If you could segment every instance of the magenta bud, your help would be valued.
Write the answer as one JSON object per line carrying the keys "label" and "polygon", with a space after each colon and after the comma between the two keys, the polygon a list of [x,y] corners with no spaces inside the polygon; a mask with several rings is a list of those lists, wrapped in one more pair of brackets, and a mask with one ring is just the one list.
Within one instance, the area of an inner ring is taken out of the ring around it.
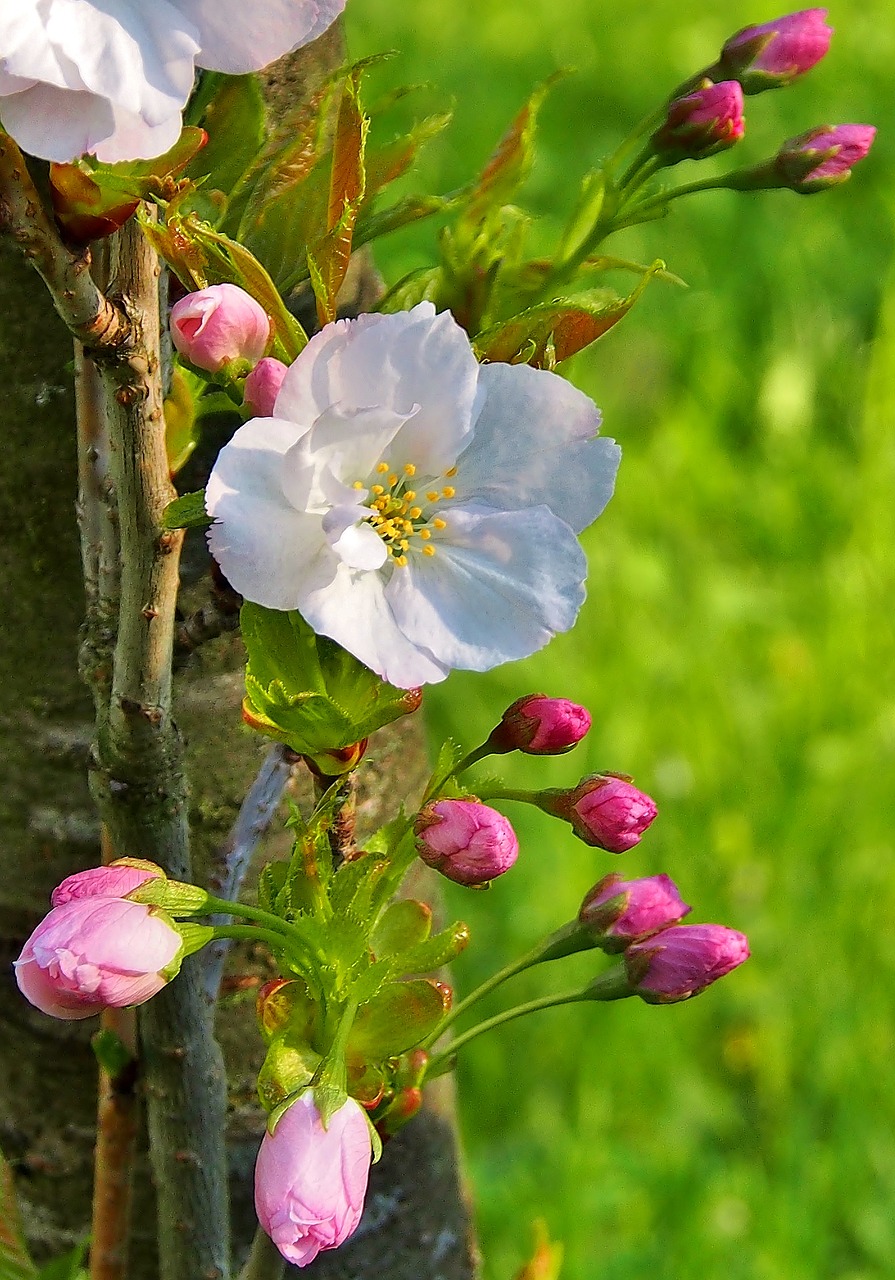
{"label": "magenta bud", "polygon": [[678,923],[691,909],[681,898],[673,881],[665,874],[626,881],[618,874],[610,874],[602,879],[586,896],[579,912],[579,920],[592,934],[600,947],[608,953],[620,952],[630,945]]}
{"label": "magenta bud", "polygon": [[615,853],[622,853],[636,845],[657,815],[657,808],[652,799],[633,785],[629,779],[612,774],[596,774],[585,778],[574,788],[567,790],[550,790],[539,793],[537,802],[542,809],[570,823],[576,836],[587,844]]}
{"label": "magenta bud", "polygon": [[488,745],[494,753],[504,753],[515,750],[534,755],[556,755],[568,752],[586,735],[591,726],[591,717],[585,708],[565,699],[551,698],[541,694],[529,694],[517,700],[504,712],[501,722],[493,731],[488,740]]}
{"label": "magenta bud", "polygon": [[727,80],[717,84],[706,79],[696,90],[671,102],[668,108],[665,122],[652,136],[653,148],[667,166],[685,159],[702,159],[734,145],[744,135],[743,92],[737,80]]}
{"label": "magenta bud", "polygon": [[91,868],[67,877],[52,891],[51,902],[54,908],[73,900],[96,897],[125,898],[133,891],[152,878],[166,878],[161,868],[146,860],[124,858],[103,866]]}
{"label": "magenta bud", "polygon": [[232,284],[219,284],[188,294],[172,307],[170,321],[172,338],[175,348],[198,368],[215,373],[234,361],[255,365],[263,355],[270,335],[270,320],[263,308],[244,290]]}
{"label": "magenta bud", "polygon": [[832,127],[818,127],[784,143],[774,162],[774,170],[794,192],[810,194],[844,182],[850,177],[852,167],[867,155],[875,138],[876,130],[872,125],[846,124]]}
{"label": "magenta bud", "polygon": [[723,47],[718,66],[723,73],[739,80],[747,94],[754,94],[770,88],[783,87],[808,71],[822,59],[828,51],[833,31],[826,23],[827,9],[817,8],[792,13],[771,21],[747,27],[731,36]]}
{"label": "magenta bud", "polygon": [[423,861],[454,882],[470,886],[484,884],[507,871],[516,861],[518,854],[518,842],[510,822],[501,814],[476,800],[444,799],[426,806],[417,816],[414,829],[417,840],[417,852]]}
{"label": "magenta bud", "polygon": [[288,368],[283,362],[271,357],[266,357],[261,359],[245,379],[243,390],[245,408],[255,417],[273,417],[274,406]]}
{"label": "magenta bud", "polygon": [[182,937],[165,913],[147,905],[116,897],[73,897],[52,909],[32,934],[15,964],[17,985],[28,1000],[45,1013],[66,1020],[84,1019],[109,1007],[124,1007],[143,1003],[163,988],[178,971],[183,949]]}
{"label": "magenta bud", "polygon": [[697,994],[744,962],[750,955],[747,938],[741,933],[720,924],[678,925],[666,929],[646,940],[632,944],[624,953],[624,963],[632,993],[640,995],[647,1003],[660,1004],[678,1002]]}
{"label": "magenta bud", "polygon": [[372,1144],[369,1126],[362,1108],[349,1096],[325,1126],[312,1091],[301,1094],[283,1113],[271,1135],[268,1131],[263,1137],[255,1168],[255,1207],[260,1224],[284,1258],[300,1268],[308,1265],[322,1251],[339,1247],[356,1229],[361,1218],[372,1156]]}

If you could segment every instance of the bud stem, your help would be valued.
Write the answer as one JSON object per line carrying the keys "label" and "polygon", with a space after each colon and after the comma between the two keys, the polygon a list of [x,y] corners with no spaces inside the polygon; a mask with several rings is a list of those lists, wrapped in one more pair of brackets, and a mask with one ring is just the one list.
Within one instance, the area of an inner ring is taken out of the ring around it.
{"label": "bud stem", "polygon": [[440,1053],[433,1056],[427,1066],[425,1079],[429,1080],[452,1069],[454,1056],[459,1049],[482,1034],[523,1016],[553,1007],[585,1001],[609,1001],[624,998],[631,994],[622,965],[617,965],[583,988],[541,997],[514,1007],[483,1021],[458,1037]]}

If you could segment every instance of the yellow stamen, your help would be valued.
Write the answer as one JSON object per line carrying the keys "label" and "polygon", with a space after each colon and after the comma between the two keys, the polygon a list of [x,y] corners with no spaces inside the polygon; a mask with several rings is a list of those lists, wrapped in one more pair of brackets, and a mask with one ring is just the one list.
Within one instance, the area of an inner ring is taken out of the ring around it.
{"label": "yellow stamen", "polygon": [[403,470],[407,476],[411,476],[415,475],[416,471],[416,465],[409,463],[403,465]]}
{"label": "yellow stamen", "polygon": [[428,491],[426,495],[428,501],[433,502],[437,501],[439,497],[438,491]]}
{"label": "yellow stamen", "polygon": [[423,553],[428,556],[434,556],[436,551],[435,547],[431,545],[427,545],[423,547]]}
{"label": "yellow stamen", "polygon": [[402,551],[405,551],[409,549],[410,544],[408,539],[404,538],[399,541],[399,545]]}
{"label": "yellow stamen", "polygon": [[422,512],[421,508],[415,506],[410,508],[408,514],[411,520],[417,519],[421,516]]}
{"label": "yellow stamen", "polygon": [[362,481],[357,480],[353,484],[353,488],[356,490],[361,490],[365,487]]}
{"label": "yellow stamen", "polygon": [[407,558],[404,554],[394,557],[394,563],[402,567],[406,566],[407,562]]}
{"label": "yellow stamen", "polygon": [[446,499],[450,499],[454,497],[456,492],[454,488],[450,486],[448,486],[442,489],[442,496]]}
{"label": "yellow stamen", "polygon": [[425,541],[431,539],[431,532],[428,528],[424,528],[419,531],[419,537]]}
{"label": "yellow stamen", "polygon": [[371,492],[375,495],[382,495],[385,491],[383,486],[379,485],[373,485],[371,488]]}
{"label": "yellow stamen", "polygon": [[451,478],[457,475],[457,466],[453,466],[445,472],[445,478]]}
{"label": "yellow stamen", "polygon": [[412,502],[416,497],[416,492],[412,490],[406,490],[404,494],[404,499],[408,502]]}
{"label": "yellow stamen", "polygon": [[387,482],[390,487],[395,487],[398,482],[398,478],[397,474],[393,473],[389,474]]}
{"label": "yellow stamen", "polygon": [[432,522],[434,527],[440,530],[446,528],[446,521],[440,517],[436,517]]}

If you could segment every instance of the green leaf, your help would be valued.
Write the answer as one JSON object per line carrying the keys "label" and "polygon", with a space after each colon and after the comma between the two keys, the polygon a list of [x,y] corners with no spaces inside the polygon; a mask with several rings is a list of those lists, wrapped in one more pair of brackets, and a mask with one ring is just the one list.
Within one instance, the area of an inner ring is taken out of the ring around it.
{"label": "green leaf", "polygon": [[515,118],[482,172],[470,197],[467,216],[473,222],[482,220],[489,211],[507,203],[530,172],[534,156],[533,144],[537,117],[546,95],[563,73],[557,71],[535,90],[525,105]]}
{"label": "green leaf", "polygon": [[24,1240],[11,1170],[0,1152],[0,1277],[4,1280],[34,1280],[39,1274],[31,1259]]}
{"label": "green leaf", "polygon": [[468,945],[470,934],[468,926],[462,922],[455,922],[442,932],[395,957],[395,962],[403,972],[410,974],[427,974],[435,971],[454,960]]}
{"label": "green leaf", "polygon": [[412,899],[402,899],[391,904],[378,922],[371,938],[371,945],[377,958],[392,956],[411,950],[428,939],[432,924],[432,911],[426,904]]}
{"label": "green leaf", "polygon": [[201,124],[209,134],[208,146],[191,162],[187,173],[194,181],[207,176],[207,187],[218,190],[229,196],[245,172],[256,160],[265,137],[265,115],[264,102],[257,75],[232,76],[220,75],[213,95],[196,123]]}
{"label": "green leaf", "polygon": [[86,1238],[76,1246],[73,1250],[59,1258],[52,1261],[40,1269],[39,1280],[88,1280],[88,1274],[83,1265],[87,1252],[89,1242]]}
{"label": "green leaf", "polygon": [[288,863],[284,861],[276,861],[265,864],[260,873],[258,891],[258,903],[260,908],[269,912],[275,912],[278,895],[285,885],[288,874]]}
{"label": "green leaf", "polygon": [[[393,205],[373,213],[367,213],[362,209],[355,228],[353,243],[355,249],[380,237],[437,213],[447,212],[456,206],[458,198],[446,196],[413,195],[401,199]],[[415,277],[431,274],[432,269],[422,269],[411,274]],[[425,300],[417,297],[416,301]],[[380,305],[379,310],[385,309]]]}
{"label": "green leaf", "polygon": [[410,309],[422,301],[434,301],[440,296],[443,286],[443,272],[441,267],[415,269],[400,280],[379,302],[376,311],[390,314]]}
{"label": "green leaf", "polygon": [[384,145],[368,149],[366,159],[366,187],[365,198],[369,200],[386,186],[409,170],[420,149],[446,128],[454,116],[451,111],[431,115],[417,123],[405,134]]}
{"label": "green leaf", "polygon": [[348,1054],[373,1061],[380,1061],[407,1051],[434,1031],[446,1013],[446,992],[439,986],[423,979],[406,982],[389,983],[371,1000],[362,1006],[357,1015],[348,1038]]}
{"label": "green leaf", "polygon": [[664,268],[664,263],[657,262],[647,270],[637,287],[627,296],[621,297],[608,290],[593,291],[570,299],[559,299],[530,308],[509,320],[493,326],[476,337],[474,347],[480,360],[492,362],[526,363],[536,368],[548,368],[569,358],[602,336],[625,316],[641,295],[650,280]]}
{"label": "green leaf", "polygon": [[168,530],[209,527],[213,520],[207,513],[205,507],[205,491],[201,490],[183,495],[169,503],[162,514],[162,527]]}
{"label": "green leaf", "polygon": [[110,1029],[102,1029],[92,1035],[90,1043],[98,1064],[113,1080],[117,1079],[134,1060],[134,1056],[116,1033]]}

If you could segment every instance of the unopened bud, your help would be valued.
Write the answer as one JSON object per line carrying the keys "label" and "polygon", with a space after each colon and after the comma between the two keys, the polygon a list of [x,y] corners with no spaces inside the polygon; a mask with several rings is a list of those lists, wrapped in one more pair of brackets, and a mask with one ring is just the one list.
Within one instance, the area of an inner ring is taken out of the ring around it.
{"label": "unopened bud", "polygon": [[828,52],[833,30],[825,23],[827,9],[817,8],[797,12],[760,24],[747,27],[730,37],[723,47],[718,66],[720,72],[740,81],[745,93],[754,94],[764,90],[787,85],[817,64]]}
{"label": "unopened bud", "polygon": [[484,884],[507,871],[516,861],[518,854],[518,841],[511,825],[503,815],[483,804],[473,800],[443,799],[427,806],[417,816],[414,829],[417,839],[417,850],[421,859],[449,879],[461,884],[473,886]]}
{"label": "unopened bud", "polygon": [[289,366],[270,356],[261,359],[252,371],[246,377],[243,389],[244,405],[254,417],[269,417],[273,415],[274,406]]}
{"label": "unopened bud", "polygon": [[585,708],[565,699],[551,698],[541,694],[529,694],[517,700],[504,712],[501,722],[492,732],[487,744],[493,753],[500,754],[515,750],[534,755],[557,755],[570,751],[587,733],[591,726],[591,717]]}
{"label": "unopened bud", "polygon": [[653,148],[667,166],[686,159],[702,159],[733,146],[744,135],[743,98],[742,90],[737,80],[727,80],[717,84],[706,79],[696,90],[670,103],[665,122],[652,136]]}
{"label": "unopened bud", "polygon": [[635,846],[656,817],[657,809],[652,799],[633,785],[629,779],[612,774],[595,774],[584,779],[574,788],[566,790],[552,789],[539,792],[535,802],[545,811],[570,823],[576,836],[587,844],[615,853],[622,853]]}
{"label": "unopened bud", "polygon": [[644,941],[632,944],[624,953],[624,963],[632,993],[639,995],[645,1002],[660,1004],[678,1002],[700,993],[708,986],[740,965],[750,956],[748,941],[742,933],[720,925],[706,924],[671,927]]}
{"label": "unopened bud", "polygon": [[579,912],[579,920],[593,936],[598,946],[608,953],[622,952],[630,945],[678,923],[691,909],[681,898],[673,881],[666,874],[627,881],[615,873],[603,878],[586,896]]}
{"label": "unopened bud", "polygon": [[842,183],[850,177],[853,166],[868,155],[876,133],[875,127],[857,124],[845,124],[832,127],[818,127],[784,143],[774,162],[774,169],[784,185],[801,194],[814,193]]}
{"label": "unopened bud", "polygon": [[270,320],[263,308],[245,290],[226,282],[191,293],[175,304],[171,311],[170,323],[172,339],[176,349],[198,368],[215,373],[236,361],[253,367],[263,355],[270,335]]}

